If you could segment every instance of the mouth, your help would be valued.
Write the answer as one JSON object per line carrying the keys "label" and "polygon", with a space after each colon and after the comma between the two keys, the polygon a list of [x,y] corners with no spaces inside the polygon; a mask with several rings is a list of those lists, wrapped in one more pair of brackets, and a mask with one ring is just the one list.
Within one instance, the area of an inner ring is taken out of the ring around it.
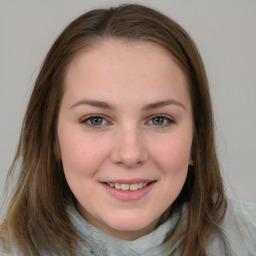
{"label": "mouth", "polygon": [[150,193],[154,186],[157,181],[156,180],[136,179],[134,180],[114,180],[102,182],[101,183],[107,192],[113,197],[119,200],[124,201],[131,201],[138,200],[143,198],[148,194]]}
{"label": "mouth", "polygon": [[142,189],[147,186],[154,182],[155,181],[151,181],[149,182],[142,182],[127,184],[129,183],[120,183],[114,182],[116,183],[109,182],[105,182],[106,185],[117,190],[128,191],[136,191]]}

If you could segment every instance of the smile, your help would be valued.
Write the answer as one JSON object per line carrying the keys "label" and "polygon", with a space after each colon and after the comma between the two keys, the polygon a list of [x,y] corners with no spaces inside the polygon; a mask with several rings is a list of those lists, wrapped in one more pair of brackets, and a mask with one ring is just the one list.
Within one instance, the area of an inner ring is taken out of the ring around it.
{"label": "smile", "polygon": [[112,188],[114,188],[118,190],[129,191],[127,190],[133,191],[137,191],[135,190],[141,189],[149,184],[150,183],[145,182],[142,182],[138,183],[129,184],[111,183],[105,183]]}
{"label": "smile", "polygon": [[157,182],[156,180],[152,180],[141,179],[137,180],[116,180],[101,182],[101,183],[107,192],[113,197],[119,200],[125,201],[138,200],[146,196],[153,188]]}
{"label": "smile", "polygon": [[119,179],[117,180],[112,180],[104,181],[100,182],[110,196],[122,201],[129,201],[138,200],[146,196],[153,188],[157,182],[157,180],[141,179],[133,179],[131,180]]}

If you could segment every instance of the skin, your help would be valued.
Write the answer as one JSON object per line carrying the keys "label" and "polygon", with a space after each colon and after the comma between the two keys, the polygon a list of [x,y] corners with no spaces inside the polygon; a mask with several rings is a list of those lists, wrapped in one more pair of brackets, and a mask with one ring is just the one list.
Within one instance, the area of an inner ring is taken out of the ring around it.
{"label": "skin", "polygon": [[[161,218],[180,193],[186,178],[190,157],[193,134],[193,124],[191,102],[188,90],[188,85],[185,75],[169,53],[159,46],[146,42],[128,42],[115,39],[107,39],[82,52],[72,60],[67,69],[64,83],[65,89],[60,108],[58,123],[58,137],[65,176],[72,191],[77,200],[77,209],[81,216],[91,224],[105,232],[115,237],[127,240],[133,240],[147,234],[156,228]],[[137,199],[129,200],[121,200],[109,193],[103,182],[120,179],[127,181],[142,179],[154,180],[149,191]]]}

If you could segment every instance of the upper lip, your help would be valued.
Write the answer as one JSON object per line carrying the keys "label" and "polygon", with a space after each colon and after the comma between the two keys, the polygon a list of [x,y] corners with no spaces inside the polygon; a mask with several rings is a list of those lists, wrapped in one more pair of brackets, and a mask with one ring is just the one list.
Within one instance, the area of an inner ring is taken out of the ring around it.
{"label": "upper lip", "polygon": [[124,184],[128,184],[143,183],[149,183],[154,181],[156,180],[148,179],[128,179],[130,180],[126,179],[114,179],[116,180],[111,180],[101,181],[104,183],[109,183],[116,184],[114,183]]}

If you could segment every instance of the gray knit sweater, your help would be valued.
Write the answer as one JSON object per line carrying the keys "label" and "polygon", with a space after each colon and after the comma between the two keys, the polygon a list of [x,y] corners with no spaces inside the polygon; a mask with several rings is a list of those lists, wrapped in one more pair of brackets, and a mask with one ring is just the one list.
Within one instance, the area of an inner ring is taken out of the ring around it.
{"label": "gray knit sweater", "polygon": [[[178,244],[177,241],[170,244],[170,241],[168,244],[169,249],[166,251],[166,243],[165,239],[167,234],[176,224],[180,215],[179,213],[175,213],[164,223],[151,233],[136,240],[130,241],[121,240],[113,237],[99,230],[85,221],[78,213],[74,207],[69,207],[68,210],[71,220],[74,226],[84,240],[79,242],[76,253],[77,256],[166,256],[171,254],[175,256],[181,256],[180,252],[175,250]],[[229,206],[222,224],[222,228],[227,239],[226,243],[222,238],[217,235],[212,235],[207,246],[207,256],[250,256],[246,248],[231,207]],[[3,254],[0,247],[0,256],[19,256],[24,255],[13,248],[12,254]],[[183,219],[184,226],[187,213],[187,208],[184,204],[181,217]],[[40,252],[40,255],[47,256],[44,252]],[[61,255],[65,255],[64,251]],[[191,251],[191,256],[194,254]]]}
{"label": "gray knit sweater", "polygon": [[[92,226],[88,223],[75,211],[71,209],[70,213],[73,224],[82,236],[86,238],[86,242],[81,242],[77,251],[77,255],[114,256],[169,256],[173,251],[175,256],[181,256],[180,252],[175,250],[178,244],[176,240],[166,252],[165,238],[168,232],[174,227],[177,222],[179,217],[179,213],[174,213],[170,219],[169,219],[155,230],[149,234],[134,241],[125,241],[110,236]],[[207,256],[250,256],[246,248],[231,206],[229,206],[222,224],[222,228],[226,237],[227,241],[225,242],[222,237],[216,235],[212,235],[207,246]],[[187,213],[187,207],[184,205],[181,218],[185,221]]]}

